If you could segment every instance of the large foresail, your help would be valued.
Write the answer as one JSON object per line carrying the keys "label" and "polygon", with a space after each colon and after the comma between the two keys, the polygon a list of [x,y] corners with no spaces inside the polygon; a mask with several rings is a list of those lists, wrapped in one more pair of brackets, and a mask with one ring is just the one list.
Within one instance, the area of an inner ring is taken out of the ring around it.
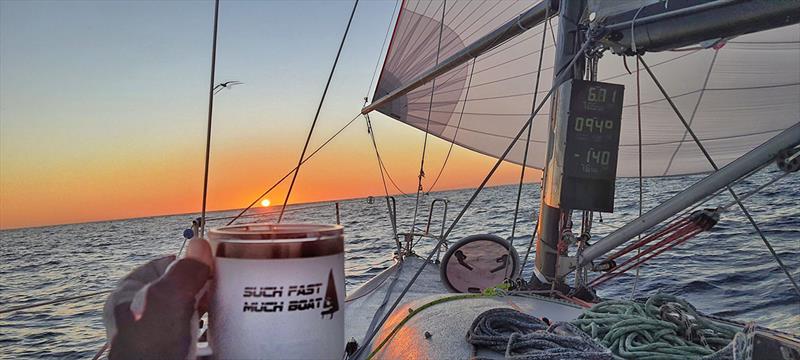
{"label": "large foresail", "polygon": [[[421,130],[428,128],[429,133],[481,153],[498,156],[530,115],[541,36],[547,35],[541,89],[550,87],[552,75],[552,36],[542,33],[542,26],[538,26],[453,69],[385,106],[377,110]],[[436,64],[438,37],[441,29],[442,37],[438,59],[444,59],[507,22],[514,19],[539,1],[450,1],[409,0],[404,2],[377,87],[374,98],[378,98],[407,83]],[[546,127],[546,115],[542,114],[534,129],[538,137],[529,153],[533,154],[545,151]],[[523,146],[516,146],[511,158],[521,162]],[[540,167],[543,158],[537,157],[530,165]],[[442,11],[444,11],[444,27],[439,27]],[[435,80],[435,91],[430,95]]]}
{"label": "large foresail", "polygon": [[[724,165],[800,120],[800,25],[790,26],[741,36],[706,47],[700,46],[646,54],[644,58],[717,163]],[[550,89],[552,77],[553,39],[549,30],[543,34],[543,25],[539,25],[433,80],[378,109],[382,113],[436,136],[490,156],[499,156],[530,116],[542,35],[545,40],[539,99]],[[535,5],[538,1],[423,1],[410,0],[403,3],[375,94],[376,99],[405,84],[444,59]],[[653,83],[642,68],[641,90],[643,173],[647,176],[677,175],[710,171],[711,167]],[[638,172],[638,141],[635,58],[627,58],[627,71],[622,58],[608,53],[600,60],[598,80],[621,84],[626,88],[618,171],[618,176],[636,176]],[[541,168],[545,159],[549,105],[535,118],[527,165]],[[507,159],[522,164],[524,143],[521,139]]]}

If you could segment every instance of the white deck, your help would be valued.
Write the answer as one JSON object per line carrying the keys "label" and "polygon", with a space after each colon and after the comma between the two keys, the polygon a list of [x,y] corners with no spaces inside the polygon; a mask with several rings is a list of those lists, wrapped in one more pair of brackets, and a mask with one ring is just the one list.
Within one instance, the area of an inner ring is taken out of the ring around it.
{"label": "white deck", "polygon": [[[454,300],[440,303],[420,311],[406,322],[375,358],[398,359],[419,359],[423,358],[450,359],[469,359],[473,350],[465,339],[468,328],[479,314],[489,309],[503,307],[513,308],[537,317],[546,317],[555,321],[575,319],[583,310],[576,305],[556,300],[537,297],[506,296],[502,297],[485,297]],[[396,264],[368,282],[348,296],[345,309],[345,327],[346,339],[355,338],[361,347],[377,311],[376,323],[383,317],[424,260],[417,257],[408,257],[402,262]],[[397,324],[408,316],[409,311],[437,299],[453,295],[441,284],[438,265],[428,263],[422,273],[370,345],[370,349],[362,354],[363,359],[394,329]],[[481,356],[502,358],[502,355],[481,351]],[[430,338],[425,338],[425,332],[431,334]]]}

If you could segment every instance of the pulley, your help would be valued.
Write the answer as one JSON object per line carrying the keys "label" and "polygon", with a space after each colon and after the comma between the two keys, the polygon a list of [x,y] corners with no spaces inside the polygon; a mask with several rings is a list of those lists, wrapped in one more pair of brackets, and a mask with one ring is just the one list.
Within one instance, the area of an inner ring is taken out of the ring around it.
{"label": "pulley", "polygon": [[776,160],[776,164],[779,169],[785,172],[797,172],[800,168],[800,150],[796,149],[784,149],[777,154]]}

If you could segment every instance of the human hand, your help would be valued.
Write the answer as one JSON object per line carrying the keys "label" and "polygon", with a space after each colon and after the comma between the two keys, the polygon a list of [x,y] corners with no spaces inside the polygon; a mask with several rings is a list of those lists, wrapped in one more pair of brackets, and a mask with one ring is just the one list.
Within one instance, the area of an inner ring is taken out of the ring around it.
{"label": "human hand", "polygon": [[122,279],[105,303],[103,317],[110,346],[109,358],[113,360],[122,359],[181,359],[194,358],[199,316],[203,311],[198,309],[205,285],[212,275],[213,262],[210,248],[207,242],[201,239],[190,239],[187,245],[185,257],[176,261],[175,256],[166,256],[152,261],[136,269]]}

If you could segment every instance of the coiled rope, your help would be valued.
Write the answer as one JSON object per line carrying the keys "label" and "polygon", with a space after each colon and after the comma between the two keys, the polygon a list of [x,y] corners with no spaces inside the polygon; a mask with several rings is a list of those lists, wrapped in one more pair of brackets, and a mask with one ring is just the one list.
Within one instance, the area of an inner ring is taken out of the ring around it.
{"label": "coiled rope", "polygon": [[738,331],[735,327],[715,323],[702,317],[691,304],[675,296],[663,294],[656,294],[643,303],[628,301],[614,300],[602,302],[585,311],[580,317],[572,322],[598,342],[612,351],[617,359],[649,359],[653,360],[686,359],[734,359],[734,338]]}
{"label": "coiled rope", "polygon": [[476,348],[486,348],[505,354],[506,359],[542,360],[557,359],[577,359],[596,360],[613,359],[611,352],[595,341],[574,325],[564,322],[549,324],[542,320],[513,309],[505,308],[495,308],[480,314],[473,322],[467,335],[467,341]]}

